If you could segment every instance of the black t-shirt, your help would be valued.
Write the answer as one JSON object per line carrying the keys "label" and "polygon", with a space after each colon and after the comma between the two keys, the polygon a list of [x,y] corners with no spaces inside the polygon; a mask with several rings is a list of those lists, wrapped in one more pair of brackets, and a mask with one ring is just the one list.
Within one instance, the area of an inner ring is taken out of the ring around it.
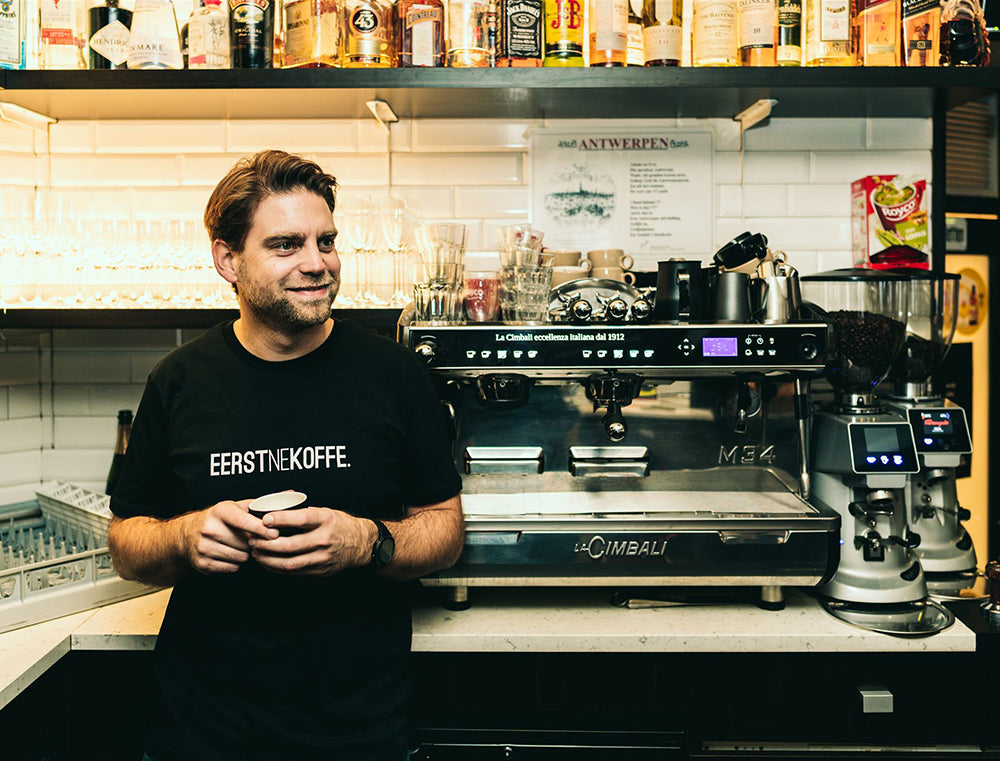
{"label": "black t-shirt", "polygon": [[[229,499],[237,500],[292,488],[307,493],[309,505],[336,508],[361,516],[399,519],[405,507],[442,502],[458,493],[462,485],[451,458],[447,425],[429,376],[408,350],[339,319],[325,343],[306,356],[283,362],[262,361],[242,348],[230,323],[218,326],[166,356],[151,374],[138,410],[122,474],[110,506],[116,515],[167,518]],[[203,575],[191,570],[175,585],[158,639],[155,662],[163,700],[152,721],[151,754],[161,760],[399,760],[406,754],[402,732],[409,689],[408,657],[410,645],[409,585],[389,582],[367,569],[354,569],[326,579],[270,573],[250,561],[235,574]]]}

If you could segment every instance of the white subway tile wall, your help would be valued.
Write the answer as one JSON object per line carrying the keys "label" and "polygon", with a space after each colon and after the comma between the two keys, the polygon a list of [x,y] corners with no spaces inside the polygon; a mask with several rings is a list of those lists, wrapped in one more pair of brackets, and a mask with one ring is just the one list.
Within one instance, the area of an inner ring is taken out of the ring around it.
{"label": "white subway tile wall", "polygon": [[[870,173],[899,173],[930,177],[932,132],[930,119],[781,119],[779,103],[771,120],[745,132],[742,155],[739,125],[730,119],[633,121],[401,120],[386,133],[374,120],[86,121],[55,123],[47,137],[13,125],[0,124],[0,188],[30,196],[36,187],[52,186],[75,210],[96,215],[200,218],[212,187],[240,156],[270,146],[306,154],[337,175],[343,194],[395,192],[426,218],[453,219],[470,223],[470,249],[490,250],[498,227],[530,216],[532,130],[541,127],[597,126],[708,129],[714,133],[716,199],[715,248],[744,230],[762,231],[804,273],[850,265],[849,182]],[[31,498],[41,479],[63,479],[102,489],[114,441],[117,410],[137,408],[147,373],[166,352],[199,331],[105,330],[8,331],[0,342],[0,504]]]}

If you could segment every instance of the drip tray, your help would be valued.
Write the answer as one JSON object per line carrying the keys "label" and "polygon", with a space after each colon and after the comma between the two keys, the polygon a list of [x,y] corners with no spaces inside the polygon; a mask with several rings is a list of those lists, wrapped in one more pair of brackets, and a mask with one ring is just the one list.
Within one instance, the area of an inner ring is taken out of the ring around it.
{"label": "drip tray", "polygon": [[886,604],[864,604],[844,602],[835,600],[824,600],[822,604],[825,610],[838,619],[852,625],[878,633],[907,637],[928,636],[939,632],[949,627],[954,621],[954,615],[940,604],[930,600],[923,600],[906,603]]}

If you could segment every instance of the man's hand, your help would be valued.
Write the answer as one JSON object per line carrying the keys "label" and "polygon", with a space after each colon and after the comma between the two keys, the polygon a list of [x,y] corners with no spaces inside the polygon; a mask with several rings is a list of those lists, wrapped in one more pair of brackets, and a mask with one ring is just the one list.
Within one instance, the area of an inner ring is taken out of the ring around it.
{"label": "man's hand", "polygon": [[271,512],[265,516],[262,525],[274,529],[292,530],[298,533],[268,539],[257,534],[249,536],[249,545],[253,559],[261,566],[274,572],[301,575],[330,576],[350,568],[368,564],[377,529],[371,521],[357,518],[341,511],[319,506]]}
{"label": "man's hand", "polygon": [[187,560],[194,569],[203,574],[235,573],[250,557],[250,536],[265,540],[272,540],[278,536],[278,530],[265,527],[262,521],[248,512],[249,500],[220,502],[207,509],[186,514],[180,518],[182,525],[182,543]]}

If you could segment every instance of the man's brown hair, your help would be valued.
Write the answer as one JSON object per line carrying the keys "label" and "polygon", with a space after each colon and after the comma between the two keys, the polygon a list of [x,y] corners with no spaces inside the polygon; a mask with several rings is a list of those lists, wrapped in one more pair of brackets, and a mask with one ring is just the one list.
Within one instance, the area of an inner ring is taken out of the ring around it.
{"label": "man's brown hair", "polygon": [[322,197],[332,212],[335,206],[336,179],[314,162],[280,150],[266,150],[240,159],[218,184],[212,193],[204,212],[204,223],[212,241],[223,240],[233,251],[242,252],[258,206],[267,196],[287,193],[300,189],[311,191]]}

